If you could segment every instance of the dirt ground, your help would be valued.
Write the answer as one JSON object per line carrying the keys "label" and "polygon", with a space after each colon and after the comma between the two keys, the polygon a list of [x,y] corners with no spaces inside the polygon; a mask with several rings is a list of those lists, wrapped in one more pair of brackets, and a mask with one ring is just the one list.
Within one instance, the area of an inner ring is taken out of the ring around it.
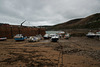
{"label": "dirt ground", "polygon": [[24,41],[16,42],[12,39],[8,39],[7,41],[0,41],[0,67],[100,67],[100,41],[96,39],[92,39],[85,37],[71,37],[71,38],[67,40],[65,39],[61,39],[57,42],[50,42],[50,40],[42,40],[39,42],[30,42]]}

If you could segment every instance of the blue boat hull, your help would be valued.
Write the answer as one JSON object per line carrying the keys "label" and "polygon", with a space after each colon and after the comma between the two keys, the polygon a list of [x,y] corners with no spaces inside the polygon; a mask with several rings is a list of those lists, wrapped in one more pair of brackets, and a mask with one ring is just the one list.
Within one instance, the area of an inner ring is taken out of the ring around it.
{"label": "blue boat hull", "polygon": [[13,38],[17,41],[24,41],[25,38]]}

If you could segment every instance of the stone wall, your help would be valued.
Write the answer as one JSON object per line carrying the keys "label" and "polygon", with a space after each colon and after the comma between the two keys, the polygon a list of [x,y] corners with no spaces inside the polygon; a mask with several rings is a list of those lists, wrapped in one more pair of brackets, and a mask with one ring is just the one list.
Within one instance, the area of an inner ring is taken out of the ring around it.
{"label": "stone wall", "polygon": [[24,35],[25,36],[34,36],[39,34],[44,35],[45,33],[45,29],[44,28],[40,28],[26,27],[12,26],[14,25],[10,26],[0,26],[0,37],[2,37],[13,38],[13,36],[17,35],[15,34],[19,34],[19,33]]}

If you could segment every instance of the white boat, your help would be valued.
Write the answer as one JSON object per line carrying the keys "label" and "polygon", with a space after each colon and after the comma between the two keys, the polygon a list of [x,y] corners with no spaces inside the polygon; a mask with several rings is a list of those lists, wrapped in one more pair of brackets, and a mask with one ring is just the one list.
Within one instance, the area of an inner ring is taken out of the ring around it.
{"label": "white boat", "polygon": [[64,38],[67,39],[71,38],[70,37],[69,33],[68,33],[66,34],[65,34]]}
{"label": "white boat", "polygon": [[56,35],[57,34],[50,34],[49,36],[50,38]]}
{"label": "white boat", "polygon": [[59,35],[55,35],[51,37],[51,41],[53,42],[57,42],[59,39]]}
{"label": "white boat", "polygon": [[29,36],[31,37],[27,38],[28,42],[36,42],[40,41],[40,37],[34,36]]}
{"label": "white boat", "polygon": [[44,37],[44,39],[49,39],[49,34],[45,34]]}
{"label": "white boat", "polygon": [[36,42],[40,41],[40,38],[35,36],[34,38],[36,39]]}
{"label": "white boat", "polygon": [[0,37],[0,41],[3,41],[7,40],[7,37]]}
{"label": "white boat", "polygon": [[88,32],[88,34],[86,34],[87,37],[92,38],[96,36],[96,34],[92,32]]}
{"label": "white boat", "polygon": [[30,37],[26,39],[30,42],[36,42],[36,38],[33,37],[35,36],[30,36]]}

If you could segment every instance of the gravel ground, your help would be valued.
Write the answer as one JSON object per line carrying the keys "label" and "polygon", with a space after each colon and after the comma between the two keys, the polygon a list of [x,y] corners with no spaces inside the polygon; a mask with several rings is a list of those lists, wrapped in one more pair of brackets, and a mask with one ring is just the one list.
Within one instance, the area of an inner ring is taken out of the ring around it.
{"label": "gravel ground", "polygon": [[16,42],[12,39],[8,39],[7,41],[0,41],[0,67],[100,67],[100,41],[94,38],[95,39],[92,39],[84,37],[71,37],[71,38],[67,40],[65,39],[61,39],[57,42],[50,42],[50,40],[42,40],[39,42],[30,42],[24,41]]}

